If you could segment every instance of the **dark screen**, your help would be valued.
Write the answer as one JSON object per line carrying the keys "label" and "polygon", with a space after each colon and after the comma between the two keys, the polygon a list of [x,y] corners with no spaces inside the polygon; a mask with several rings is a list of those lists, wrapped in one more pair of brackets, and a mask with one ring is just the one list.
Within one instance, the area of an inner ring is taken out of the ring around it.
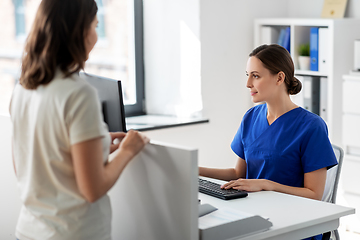
{"label": "dark screen", "polygon": [[89,74],[81,72],[80,77],[84,79],[94,87],[97,89],[98,93],[101,103],[104,120],[107,124],[110,132],[115,132],[119,131],[126,132],[125,116],[123,100],[122,88],[121,81]]}

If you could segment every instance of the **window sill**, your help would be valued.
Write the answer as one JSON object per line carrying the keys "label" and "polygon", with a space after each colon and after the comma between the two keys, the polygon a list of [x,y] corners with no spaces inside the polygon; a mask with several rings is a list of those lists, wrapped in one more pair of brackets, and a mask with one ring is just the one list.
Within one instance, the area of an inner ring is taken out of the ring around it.
{"label": "window sill", "polygon": [[174,116],[154,115],[144,115],[140,116],[126,117],[126,129],[128,130],[132,129],[140,131],[147,131],[182,126],[209,122],[209,120],[201,117],[195,117],[183,118]]}

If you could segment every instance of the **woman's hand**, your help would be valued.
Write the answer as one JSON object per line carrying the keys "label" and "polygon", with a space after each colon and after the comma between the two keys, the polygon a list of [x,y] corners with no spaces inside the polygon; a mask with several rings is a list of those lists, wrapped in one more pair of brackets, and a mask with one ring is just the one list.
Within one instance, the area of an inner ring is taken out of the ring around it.
{"label": "woman's hand", "polygon": [[246,191],[251,192],[255,192],[259,191],[266,190],[269,181],[265,179],[246,179],[240,178],[240,179],[229,181],[231,182],[226,183],[221,186],[222,189],[228,189],[232,188],[234,189]]}
{"label": "woman's hand", "polygon": [[[110,132],[109,135],[110,133],[111,141],[110,150],[110,154],[114,152],[119,147],[120,143],[122,140],[126,135],[126,133],[122,132]],[[119,141],[115,141],[116,138]]]}
{"label": "woman's hand", "polygon": [[131,159],[141,151],[150,140],[144,135],[139,132],[134,130],[131,130],[126,133],[119,145],[118,144],[119,154],[128,154],[130,158]]}

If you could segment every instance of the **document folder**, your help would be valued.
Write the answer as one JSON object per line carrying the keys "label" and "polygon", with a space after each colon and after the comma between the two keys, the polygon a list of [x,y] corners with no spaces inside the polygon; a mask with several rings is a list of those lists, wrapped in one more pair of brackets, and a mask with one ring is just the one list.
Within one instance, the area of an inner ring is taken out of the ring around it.
{"label": "document folder", "polygon": [[310,57],[311,61],[310,62],[310,70],[313,71],[318,71],[319,69],[319,28],[315,27],[311,27],[313,28],[310,28]]}

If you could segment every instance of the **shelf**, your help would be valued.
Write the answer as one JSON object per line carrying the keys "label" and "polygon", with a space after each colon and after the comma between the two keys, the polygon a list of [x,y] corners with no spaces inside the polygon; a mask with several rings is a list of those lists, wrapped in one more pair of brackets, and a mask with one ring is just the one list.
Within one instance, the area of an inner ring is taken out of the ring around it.
{"label": "shelf", "polygon": [[304,26],[323,27],[327,27],[331,25],[336,21],[340,22],[349,22],[355,19],[332,19],[312,18],[265,18],[263,19],[256,19],[254,23],[259,24],[265,26],[291,26],[289,25],[298,26]]}
{"label": "shelf", "polygon": [[315,76],[326,77],[329,75],[327,73],[315,71],[306,70],[302,70],[296,69],[295,71],[295,75],[311,76]]}

